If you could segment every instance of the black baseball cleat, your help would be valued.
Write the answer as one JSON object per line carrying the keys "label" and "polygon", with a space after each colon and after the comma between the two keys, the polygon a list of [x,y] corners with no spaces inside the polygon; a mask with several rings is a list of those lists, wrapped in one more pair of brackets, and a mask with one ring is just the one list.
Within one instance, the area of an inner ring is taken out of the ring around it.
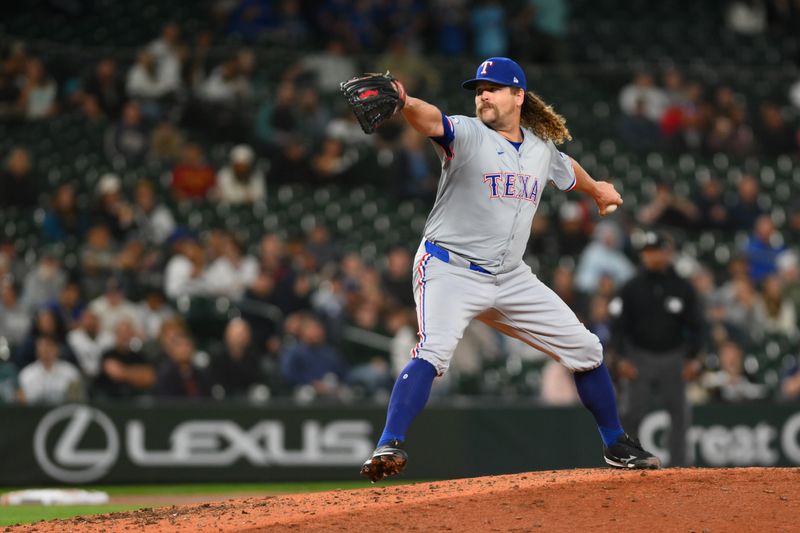
{"label": "black baseball cleat", "polygon": [[657,469],[661,468],[661,462],[659,458],[643,449],[638,439],[631,437],[626,433],[620,436],[616,442],[610,446],[604,448],[604,456],[605,462],[613,467],[631,469]]}
{"label": "black baseball cleat", "polygon": [[398,440],[393,440],[386,444],[378,447],[373,453],[369,459],[365,461],[361,468],[360,473],[374,483],[383,479],[400,473],[405,467],[407,463],[408,457],[407,453],[402,449],[403,443]]}

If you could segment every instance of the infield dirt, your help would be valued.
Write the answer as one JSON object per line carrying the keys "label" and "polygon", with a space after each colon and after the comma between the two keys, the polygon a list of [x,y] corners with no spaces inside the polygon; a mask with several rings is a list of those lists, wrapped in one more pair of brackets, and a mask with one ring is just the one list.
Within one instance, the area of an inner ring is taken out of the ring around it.
{"label": "infield dirt", "polygon": [[363,489],[264,497],[252,497],[45,522],[7,528],[6,533],[29,532],[222,532],[443,531],[476,532],[569,531],[680,531],[684,532],[753,531],[798,531],[800,522],[800,468],[743,468],[739,469],[670,469],[658,471],[626,471],[599,469],[537,472],[386,487],[376,485]]}

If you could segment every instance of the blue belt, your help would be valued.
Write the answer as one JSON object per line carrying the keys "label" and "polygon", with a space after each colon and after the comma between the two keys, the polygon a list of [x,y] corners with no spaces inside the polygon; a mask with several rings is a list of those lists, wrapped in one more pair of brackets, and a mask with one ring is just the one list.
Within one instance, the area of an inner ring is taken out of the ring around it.
{"label": "blue belt", "polygon": [[487,274],[492,274],[482,267],[443,248],[430,241],[426,240],[424,244],[427,252],[443,262],[470,269],[471,270]]}

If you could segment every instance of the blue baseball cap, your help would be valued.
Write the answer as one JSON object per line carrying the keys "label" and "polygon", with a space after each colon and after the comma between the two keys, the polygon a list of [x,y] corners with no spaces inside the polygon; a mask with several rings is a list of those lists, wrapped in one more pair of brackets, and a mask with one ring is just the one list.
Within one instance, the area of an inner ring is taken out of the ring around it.
{"label": "blue baseball cap", "polygon": [[469,90],[473,90],[480,81],[487,81],[506,86],[518,87],[526,91],[526,79],[523,71],[519,64],[509,58],[503,57],[493,57],[486,60],[479,65],[476,71],[476,77],[462,83],[463,88]]}

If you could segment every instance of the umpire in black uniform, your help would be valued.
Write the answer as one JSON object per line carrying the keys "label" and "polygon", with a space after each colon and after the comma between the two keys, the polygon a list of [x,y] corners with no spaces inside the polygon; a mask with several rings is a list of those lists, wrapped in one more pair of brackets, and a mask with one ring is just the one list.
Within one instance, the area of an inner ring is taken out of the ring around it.
{"label": "umpire in black uniform", "polygon": [[[613,317],[612,331],[618,358],[616,368],[622,383],[623,424],[631,431],[637,430],[646,413],[653,408],[666,408],[671,417],[668,445],[670,457],[668,461],[671,466],[686,466],[686,436],[690,423],[690,408],[686,397],[685,382],[695,380],[702,367],[698,357],[702,347],[704,323],[699,300],[692,285],[686,280],[678,276],[672,265],[673,246],[669,236],[661,232],[647,231],[640,247],[641,268],[637,275],[622,287],[618,297],[611,301],[610,311]],[[660,403],[650,402],[657,397]]]}

